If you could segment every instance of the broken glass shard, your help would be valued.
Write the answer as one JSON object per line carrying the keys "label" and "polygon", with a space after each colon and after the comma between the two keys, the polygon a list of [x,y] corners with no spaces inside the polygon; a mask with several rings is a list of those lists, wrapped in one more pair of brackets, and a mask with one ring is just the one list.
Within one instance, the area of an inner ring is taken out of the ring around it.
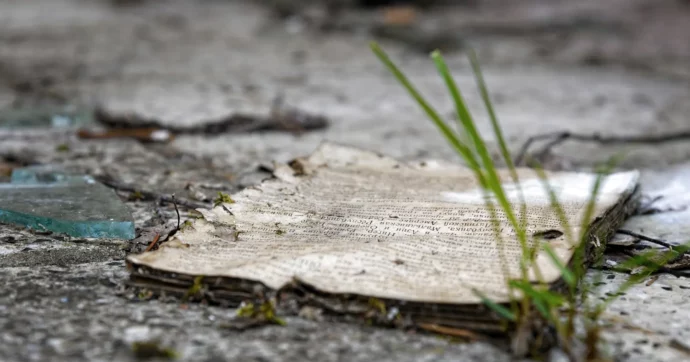
{"label": "broken glass shard", "polygon": [[59,129],[65,129],[76,128],[94,122],[92,111],[85,109],[81,109],[74,107],[42,107],[44,108],[16,109],[4,110],[0,111],[0,128],[24,128],[41,127]]}
{"label": "broken glass shard", "polygon": [[79,237],[133,239],[135,235],[134,223],[128,208],[121,201],[115,192],[88,176],[80,175],[73,175],[49,166],[38,166],[13,170],[11,184],[0,184],[0,222],[19,224],[36,230],[57,232]]}
{"label": "broken glass shard", "polygon": [[90,184],[95,183],[94,179],[87,175],[75,175],[68,172],[62,167],[51,165],[38,165],[22,168],[13,169],[11,176],[11,183],[16,184],[33,184],[38,185],[43,184],[76,183]]}

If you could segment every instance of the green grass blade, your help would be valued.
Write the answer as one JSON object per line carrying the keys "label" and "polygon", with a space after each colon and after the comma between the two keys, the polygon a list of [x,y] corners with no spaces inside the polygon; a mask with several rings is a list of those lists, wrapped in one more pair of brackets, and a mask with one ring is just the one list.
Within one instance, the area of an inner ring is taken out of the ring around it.
{"label": "green grass blade", "polygon": [[435,63],[439,73],[444,80],[450,93],[454,103],[458,117],[464,132],[470,137],[471,142],[470,146],[472,146],[480,158],[483,168],[487,170],[494,169],[492,160],[489,154],[485,144],[478,132],[472,118],[457,86],[442,56],[439,51],[433,51],[431,56]]}
{"label": "green grass blade", "polygon": [[518,321],[517,320],[516,314],[515,314],[505,307],[495,302],[490,299],[483,293],[476,289],[472,289],[474,294],[481,299],[482,303],[495,312],[501,317],[510,321],[514,322]]}
{"label": "green grass blade", "polygon": [[518,289],[522,291],[533,299],[538,299],[544,301],[547,305],[556,307],[562,305],[565,301],[562,295],[553,292],[549,290],[539,290],[532,285],[529,281],[523,280],[512,280],[510,283],[511,287]]}
{"label": "green grass blade", "polygon": [[477,84],[491,123],[495,138],[499,146],[500,151],[504,161],[513,181],[516,185],[518,189],[521,206],[520,211],[521,216],[520,221],[521,228],[526,228],[527,219],[526,208],[526,204],[523,192],[517,171],[508,147],[495,111],[489,93],[477,56],[473,49],[469,49],[469,57],[475,79]]}
{"label": "green grass blade", "polygon": [[555,253],[549,244],[545,243],[542,246],[551,260],[554,265],[558,268],[561,273],[563,279],[569,287],[575,287],[577,283],[577,279],[572,271],[565,266]]}
{"label": "green grass blade", "polygon": [[[580,226],[589,224],[592,219],[594,213],[598,195],[603,181],[613,168],[614,161],[612,158],[609,163],[599,170],[597,174],[590,192],[583,216],[582,220],[580,220]],[[577,239],[580,241],[575,250],[573,268],[575,274],[578,278],[583,276],[585,272],[583,265],[583,261],[585,257],[584,253],[586,252],[589,241],[587,237],[588,227],[581,227],[581,231]]]}
{"label": "green grass blade", "polygon": [[564,229],[564,232],[569,245],[576,245],[575,241],[573,238],[572,231],[570,227],[569,222],[566,215],[561,203],[558,198],[550,183],[548,182],[548,178],[545,172],[540,166],[534,169],[538,176],[541,182],[544,189],[547,192],[551,206]]}
{"label": "green grass blade", "polygon": [[652,250],[653,251],[648,251],[641,254],[632,256],[624,262],[620,263],[617,267],[624,269],[634,269],[640,267],[648,268],[654,270],[658,269],[663,267],[659,260],[655,260],[655,256],[658,259],[660,252]]}
{"label": "green grass blade", "polygon": [[[592,218],[592,217],[603,178],[610,173],[614,166],[618,161],[620,157],[612,157],[605,166],[599,169],[588,199],[583,218],[580,222],[587,224]],[[589,241],[586,237],[588,228],[582,227],[577,239],[579,243],[575,250],[573,266],[573,271],[578,279],[582,278],[586,272],[583,265],[583,262]],[[591,287],[587,282],[582,287],[581,293],[585,307],[589,311],[594,310],[593,315],[598,316],[609,303],[619,295],[617,292],[603,302],[591,307],[587,301],[587,297],[590,293]],[[574,326],[574,311],[571,311],[569,318],[569,324]],[[630,286],[643,280],[635,277]],[[575,295],[571,292],[571,298],[575,300]]]}
{"label": "green grass blade", "polygon": [[[442,77],[448,89],[454,104],[456,112],[457,120],[459,122],[460,130],[468,139],[468,144],[476,153],[483,145],[483,140],[479,137],[472,117],[459,89],[452,76],[450,71],[444,61],[442,56],[438,50],[432,52],[431,56],[435,63],[438,71]],[[488,167],[488,165],[484,163],[484,167]]]}
{"label": "green grass blade", "polygon": [[532,299],[532,302],[535,307],[540,314],[547,320],[553,322],[553,316],[551,313],[551,311],[543,301],[539,299]]}
{"label": "green grass blade", "polygon": [[[521,228],[503,189],[502,184],[497,172],[490,154],[483,139],[480,135],[471,116],[456,84],[440,52],[436,51],[431,55],[441,76],[443,78],[456,106],[457,113],[464,130],[469,136],[477,154],[481,160],[485,174],[487,185],[496,197],[501,208],[504,212],[516,231],[522,247],[526,248],[526,239],[523,227]],[[523,254],[527,254],[526,250]]]}
{"label": "green grass blade", "polygon": [[470,149],[464,144],[460,140],[450,127],[446,123],[434,108],[425,100],[399,68],[398,68],[378,44],[372,42],[370,46],[373,52],[403,86],[419,105],[439,129],[443,135],[465,160],[473,170],[479,170],[480,166]]}
{"label": "green grass blade", "polygon": [[561,295],[554,293],[548,290],[537,290],[529,281],[521,280],[515,280],[510,283],[513,288],[520,290],[526,295],[531,303],[542,315],[546,319],[555,324],[555,320],[556,310],[561,306],[562,306],[565,300]]}
{"label": "green grass blade", "polygon": [[[597,170],[597,175],[589,196],[585,210],[584,217],[582,221],[583,225],[587,224],[591,221],[595,208],[597,199],[603,180],[611,173],[618,161],[618,157],[612,157],[608,162]],[[578,239],[584,241],[588,229],[583,227]]]}
{"label": "green grass blade", "polygon": [[507,289],[509,293],[511,311],[517,313],[519,309],[518,308],[517,300],[514,289],[510,285],[511,275],[508,266],[508,259],[505,250],[505,241],[501,232],[501,227],[499,219],[496,214],[496,209],[494,204],[490,198],[485,197],[485,205],[488,210],[494,231],[494,234],[496,239],[496,243],[501,270]]}
{"label": "green grass blade", "polygon": [[476,54],[473,50],[469,50],[469,57],[473,71],[479,90],[492,125],[493,131],[499,146],[502,156],[507,167],[511,171],[511,175],[515,183],[519,183],[519,179],[515,169],[514,163],[506,142],[492,103],[489,94]]}
{"label": "green grass blade", "polygon": [[[598,305],[596,309],[599,314],[602,311],[614,300],[620,295],[625,292],[633,286],[641,282],[650,275],[662,268],[681,253],[685,253],[690,251],[690,241],[666,252],[662,252],[660,257],[658,257],[658,252],[651,251],[635,256],[620,265],[627,268],[638,267],[643,267],[642,271],[630,276],[628,280],[624,283],[602,303]],[[657,255],[657,259],[652,257]]]}
{"label": "green grass blade", "polygon": [[[469,145],[473,147],[473,153],[478,156],[482,163],[486,184],[485,189],[492,193],[501,209],[505,214],[516,233],[520,245],[522,249],[522,258],[520,264],[521,277],[525,280],[528,276],[528,267],[531,263],[527,244],[526,231],[526,205],[520,188],[521,204],[521,220],[518,222],[511,204],[506,195],[501,181],[485,142],[479,132],[457,85],[448,67],[439,51],[434,51],[431,55],[439,73],[443,79],[454,103],[458,120],[462,130],[470,139]],[[541,280],[541,272],[536,264],[534,270],[537,277]],[[523,310],[527,310],[529,304],[526,298],[523,302]],[[499,243],[499,249],[503,245]]]}

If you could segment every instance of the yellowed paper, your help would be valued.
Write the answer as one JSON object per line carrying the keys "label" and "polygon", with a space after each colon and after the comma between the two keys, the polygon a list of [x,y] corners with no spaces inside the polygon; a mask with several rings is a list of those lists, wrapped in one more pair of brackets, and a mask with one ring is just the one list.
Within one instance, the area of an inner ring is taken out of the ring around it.
{"label": "yellowed paper", "polygon": [[[409,165],[371,152],[328,143],[323,145],[310,157],[289,165],[277,165],[274,178],[232,196],[236,203],[217,207],[178,235],[177,239],[190,247],[162,247],[156,251],[128,257],[131,262],[170,272],[195,275],[235,277],[261,282],[276,289],[297,278],[324,292],[356,294],[414,301],[461,304],[479,302],[471,289],[477,288],[498,301],[507,301],[504,272],[517,276],[521,250],[515,234],[505,214],[496,207],[502,243],[498,242],[492,216],[483,193],[471,171],[460,166],[431,161]],[[551,208],[549,198],[542,182],[532,170],[520,169],[519,174],[527,208],[527,222],[529,235],[555,229],[564,234],[548,241],[565,264],[571,259],[574,249],[566,239],[567,232]],[[581,219],[596,176],[582,173],[549,173],[549,183],[563,205],[573,236],[584,226]],[[635,172],[613,174],[605,179],[596,204],[595,217],[599,217],[634,191],[639,175]],[[542,251],[536,260],[546,283],[556,281],[561,275]],[[506,173],[501,175],[507,195],[519,213],[520,190]]]}

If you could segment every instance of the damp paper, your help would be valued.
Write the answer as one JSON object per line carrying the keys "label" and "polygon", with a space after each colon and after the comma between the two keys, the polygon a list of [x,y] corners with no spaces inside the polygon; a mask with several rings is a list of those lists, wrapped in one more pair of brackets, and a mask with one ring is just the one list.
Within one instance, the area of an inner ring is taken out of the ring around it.
{"label": "damp paper", "polygon": [[[204,219],[196,220],[158,250],[128,257],[129,262],[171,273],[239,278],[262,283],[277,290],[295,278],[325,293],[343,293],[420,302],[464,304],[480,302],[472,289],[476,288],[497,302],[508,301],[505,277],[519,277],[521,247],[509,220],[494,198],[486,197],[472,170],[458,165],[433,161],[406,163],[376,153],[325,142],[310,156],[285,164],[277,164],[273,178],[233,195],[234,203],[227,203],[204,212]],[[569,226],[567,231],[552,206],[544,182],[531,169],[518,169],[521,188],[515,184],[507,171],[498,172],[516,216],[520,218],[520,200],[525,198],[528,235],[543,235],[542,242],[548,242],[565,265],[571,261],[575,248],[566,235],[576,236],[593,222],[605,223],[614,209],[631,198],[638,184],[638,172],[615,173],[603,179],[591,220],[582,220],[597,175],[584,173],[548,172],[548,183],[560,202]],[[560,272],[543,249],[537,254],[536,263],[544,281],[552,284],[561,278]],[[592,236],[589,242],[604,243]],[[487,200],[496,207],[487,207]]]}

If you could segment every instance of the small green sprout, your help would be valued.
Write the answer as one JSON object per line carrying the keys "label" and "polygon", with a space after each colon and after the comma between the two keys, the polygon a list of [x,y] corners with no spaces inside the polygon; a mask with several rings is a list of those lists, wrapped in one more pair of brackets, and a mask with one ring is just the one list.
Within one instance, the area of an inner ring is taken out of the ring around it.
{"label": "small green sprout", "polygon": [[193,224],[191,220],[187,220],[183,223],[182,224],[180,228],[180,231],[184,231],[191,228],[192,230],[193,228]]}
{"label": "small green sprout", "polygon": [[131,201],[144,200],[145,198],[145,197],[141,191],[135,190],[134,192],[129,195],[128,199]]}
{"label": "small green sprout", "polygon": [[236,202],[227,194],[222,192],[218,192],[218,195],[216,199],[214,199],[214,207],[220,206],[221,204],[228,203],[230,204]]}
{"label": "small green sprout", "polygon": [[193,285],[188,289],[183,298],[185,301],[192,297],[194,297],[198,295],[202,292],[203,286],[202,282],[204,277],[203,275],[198,275],[200,276],[195,277]]}
{"label": "small green sprout", "polygon": [[139,300],[148,300],[152,298],[153,296],[153,291],[144,289],[139,292],[137,296]]}
{"label": "small green sprout", "polygon": [[285,326],[286,322],[281,318],[277,316],[275,309],[275,305],[270,301],[266,301],[257,307],[252,303],[243,303],[238,309],[236,313],[237,316],[245,318],[257,319],[274,324]]}
{"label": "small green sprout", "polygon": [[157,358],[170,359],[174,359],[178,358],[178,354],[174,349],[170,348],[162,347],[159,342],[155,341],[138,341],[132,343],[131,347],[134,354],[137,358],[143,360]]}
{"label": "small green sprout", "polygon": [[376,310],[380,314],[385,316],[387,313],[386,304],[381,300],[377,298],[369,298],[368,302],[369,306]]}

